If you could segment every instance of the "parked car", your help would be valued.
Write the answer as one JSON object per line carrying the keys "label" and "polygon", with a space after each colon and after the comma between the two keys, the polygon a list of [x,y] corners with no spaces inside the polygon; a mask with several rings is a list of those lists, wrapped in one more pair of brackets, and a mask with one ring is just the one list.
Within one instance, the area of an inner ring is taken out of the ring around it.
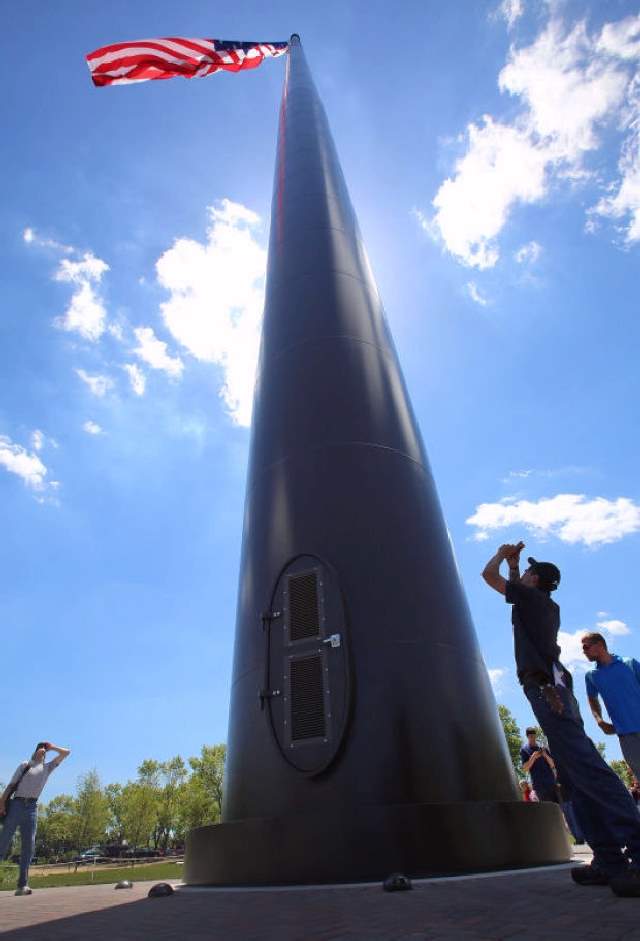
{"label": "parked car", "polygon": [[128,848],[125,855],[129,858],[154,858],[161,855],[159,850],[148,848]]}
{"label": "parked car", "polygon": [[105,856],[111,858],[121,858],[126,856],[129,850],[128,844],[110,844],[103,847],[102,849]]}
{"label": "parked car", "polygon": [[104,858],[104,853],[100,847],[91,847],[73,858],[73,861],[82,864],[94,863]]}

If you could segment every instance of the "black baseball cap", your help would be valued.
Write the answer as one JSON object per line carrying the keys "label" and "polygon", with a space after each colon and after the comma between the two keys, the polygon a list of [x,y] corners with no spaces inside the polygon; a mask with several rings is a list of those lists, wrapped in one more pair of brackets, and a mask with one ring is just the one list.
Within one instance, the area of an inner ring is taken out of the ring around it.
{"label": "black baseball cap", "polygon": [[561,574],[557,566],[549,562],[540,562],[529,556],[528,561],[529,565],[534,574],[538,575],[542,586],[545,590],[552,591],[556,590],[561,580]]}

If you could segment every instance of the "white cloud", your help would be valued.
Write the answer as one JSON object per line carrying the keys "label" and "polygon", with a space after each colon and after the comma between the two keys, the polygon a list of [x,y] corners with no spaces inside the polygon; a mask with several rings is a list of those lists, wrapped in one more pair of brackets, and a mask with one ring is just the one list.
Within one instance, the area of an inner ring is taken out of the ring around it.
{"label": "white cloud", "polygon": [[97,341],[104,332],[106,324],[106,309],[96,287],[109,267],[104,261],[87,251],[79,262],[68,259],[62,259],[54,275],[54,280],[74,284],[74,292],[64,316],[54,319],[54,326],[70,332],[76,332],[90,341]]}
{"label": "white cloud", "polygon": [[540,477],[548,479],[570,476],[589,474],[589,468],[573,465],[566,466],[553,469],[531,469],[513,470],[509,472],[507,477],[500,479],[503,483],[508,484],[512,483],[514,479],[525,479],[535,477]]}
{"label": "white cloud", "polygon": [[571,544],[581,543],[587,546],[597,546],[617,541],[628,535],[640,530],[640,507],[629,498],[621,497],[615,500],[599,497],[588,499],[584,494],[559,494],[550,498],[542,498],[536,501],[523,500],[511,501],[503,500],[496,503],[485,503],[478,506],[474,514],[465,521],[476,529],[475,540],[485,541],[493,531],[513,527],[523,528],[541,539],[552,536]]}
{"label": "white cloud", "polygon": [[146,386],[146,378],[140,367],[136,364],[124,364],[122,368],[128,373],[131,386],[136,395],[141,396],[144,394]]}
{"label": "white cloud", "polygon": [[530,264],[534,264],[540,256],[542,248],[534,239],[523,246],[514,253],[514,258],[517,263],[521,264],[525,263]]}
{"label": "white cloud", "polygon": [[36,491],[41,491],[45,489],[45,480],[47,469],[37,454],[29,451],[20,445],[13,443],[10,438],[4,435],[0,435],[0,466],[4,467],[7,471],[21,477],[27,487]]}
{"label": "white cloud", "polygon": [[181,359],[169,356],[167,352],[167,344],[156,337],[152,328],[142,327],[134,330],[135,336],[139,344],[133,351],[137,356],[153,368],[163,371],[175,379],[180,377],[184,367]]}
{"label": "white cloud", "polygon": [[499,75],[499,88],[521,98],[529,107],[524,117],[531,141],[537,138],[543,141],[550,161],[567,163],[581,169],[580,161],[584,153],[599,147],[598,126],[603,119],[611,118],[622,104],[629,79],[627,71],[611,58],[597,54],[597,41],[588,35],[583,21],[567,33],[560,21],[552,20],[530,47],[511,50],[508,63]]}
{"label": "white cloud", "polygon": [[489,678],[494,691],[499,691],[501,684],[502,680],[508,671],[504,668],[489,668],[488,671]]}
{"label": "white cloud", "polygon": [[36,451],[40,451],[44,446],[45,441],[45,437],[42,431],[36,429],[32,432],[31,439],[31,444],[32,448]]}
{"label": "white cloud", "polygon": [[640,241],[640,79],[638,85],[638,115],[636,119],[636,128],[629,136],[623,145],[618,166],[620,177],[613,194],[601,198],[591,211],[592,216],[587,222],[592,222],[593,214],[626,221],[626,228],[622,225],[622,231],[625,242],[629,244]]}
{"label": "white cloud", "polygon": [[114,385],[113,380],[106,376],[100,375],[91,376],[84,370],[76,367],[75,372],[90,389],[91,393],[97,397],[103,397]]}
{"label": "white cloud", "polygon": [[611,619],[609,620],[602,620],[597,622],[597,628],[612,635],[619,636],[627,635],[631,633],[630,629],[626,623],[617,619]]}
{"label": "white cloud", "polygon": [[65,253],[70,253],[74,251],[73,247],[68,245],[63,244],[55,240],[41,237],[32,227],[26,227],[23,232],[23,240],[26,244],[33,245],[40,247],[49,248]]}
{"label": "white cloud", "polygon": [[[489,115],[467,127],[467,151],[456,163],[453,176],[443,181],[433,201],[434,214],[431,220],[417,216],[423,228],[435,229],[449,252],[465,265],[482,269],[494,266],[499,258],[498,237],[513,210],[520,204],[539,202],[548,195],[552,184],[585,182],[593,176],[584,163],[585,155],[600,148],[603,128],[616,126],[623,135],[617,179],[610,183],[610,191],[589,212],[621,220],[626,242],[640,241],[640,78],[633,73],[632,62],[640,56],[640,15],[605,25],[599,34],[589,35],[583,21],[568,29],[554,16],[530,45],[521,48],[511,47],[507,63],[498,76],[499,88],[516,99],[521,107],[512,120],[503,122]],[[506,20],[517,4],[506,2],[503,6]]]}
{"label": "white cloud", "polygon": [[259,217],[245,206],[223,199],[218,207],[209,207],[210,220],[205,244],[186,238],[179,239],[156,261],[157,280],[171,295],[161,307],[165,325],[174,338],[196,359],[218,365],[222,369],[223,379],[220,394],[233,420],[240,425],[249,425],[250,420],[262,314],[266,252],[254,235],[260,223]]}
{"label": "white cloud", "polygon": [[581,639],[588,631],[585,629],[580,629],[571,634],[564,631],[558,631],[557,642],[561,649],[561,661],[571,672],[578,671],[586,672],[589,669],[591,669],[591,665],[584,655],[581,644]]}
{"label": "white cloud", "polygon": [[597,49],[610,55],[629,60],[640,57],[640,14],[630,16],[616,23],[605,24],[597,42]]}
{"label": "white cloud", "polygon": [[410,214],[414,216],[418,222],[419,226],[424,230],[429,237],[435,241],[437,241],[439,236],[439,231],[433,220],[428,217],[420,208],[413,207]]}
{"label": "white cloud", "polygon": [[87,433],[91,435],[98,435],[103,434],[103,430],[100,425],[91,420],[87,420],[83,425],[83,430]]}
{"label": "white cloud", "polygon": [[107,326],[107,332],[117,340],[121,343],[124,339],[124,333],[123,326],[119,323],[112,323]]}
{"label": "white cloud", "polygon": [[467,283],[466,288],[469,295],[473,301],[483,307],[487,306],[488,302],[486,298],[481,294],[475,282],[472,281]]}
{"label": "white cloud", "polygon": [[547,159],[544,149],[533,145],[527,132],[517,127],[496,122],[486,114],[481,125],[471,124],[467,127],[469,145],[467,152],[456,164],[454,177],[444,181],[433,201],[436,211],[433,221],[448,250],[466,265],[483,269],[494,266],[499,258],[499,251],[495,240],[505,224],[509,213],[516,203],[531,203],[541,199],[545,192],[545,170]]}
{"label": "white cloud", "polygon": [[523,0],[502,0],[498,12],[501,17],[506,21],[508,29],[512,29],[516,22],[524,12],[524,7]]}

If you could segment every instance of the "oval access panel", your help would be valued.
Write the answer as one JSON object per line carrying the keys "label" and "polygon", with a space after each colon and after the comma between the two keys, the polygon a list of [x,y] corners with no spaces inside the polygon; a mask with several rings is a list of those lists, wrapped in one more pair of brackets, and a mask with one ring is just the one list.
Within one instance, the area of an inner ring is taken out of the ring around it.
{"label": "oval access panel", "polygon": [[297,556],[283,569],[274,589],[268,626],[268,711],[275,739],[285,759],[296,768],[309,774],[316,774],[326,769],[334,759],[344,737],[349,713],[350,693],[348,650],[344,605],[336,574],[330,566],[315,556]]}

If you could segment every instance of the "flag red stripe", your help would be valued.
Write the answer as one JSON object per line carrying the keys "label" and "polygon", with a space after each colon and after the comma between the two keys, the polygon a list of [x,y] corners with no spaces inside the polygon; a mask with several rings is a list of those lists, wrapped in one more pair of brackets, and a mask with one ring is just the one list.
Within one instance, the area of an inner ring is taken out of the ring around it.
{"label": "flag red stripe", "polygon": [[139,47],[129,46],[116,53],[108,53],[100,59],[94,60],[89,67],[92,72],[108,70],[115,67],[119,67],[121,63],[131,61],[144,61],[148,59],[156,59],[164,62],[170,69],[174,64],[187,63],[196,63],[204,61],[212,61],[212,54],[190,55],[182,52],[178,53],[174,51],[156,46],[148,46]]}
{"label": "flag red stripe", "polygon": [[215,40],[200,40],[200,44],[195,40],[186,39],[175,37],[167,37],[163,39],[154,39],[115,43],[97,49],[86,55],[87,62],[91,62],[104,56],[124,49],[149,48],[171,51],[164,43],[168,42],[174,42],[199,53],[209,55],[215,51]]}
{"label": "flag red stripe", "polygon": [[168,41],[178,43],[182,46],[189,48],[197,52],[208,55],[215,51],[215,40],[211,39],[195,39],[176,37],[166,37],[164,41]]}
{"label": "flag red stripe", "polygon": [[152,64],[165,71],[185,72],[193,72],[202,65],[207,64],[211,60],[182,59],[172,62],[159,55],[147,53],[143,56],[132,54],[102,64],[93,70],[93,75],[108,74],[120,69],[133,67],[139,64]]}

